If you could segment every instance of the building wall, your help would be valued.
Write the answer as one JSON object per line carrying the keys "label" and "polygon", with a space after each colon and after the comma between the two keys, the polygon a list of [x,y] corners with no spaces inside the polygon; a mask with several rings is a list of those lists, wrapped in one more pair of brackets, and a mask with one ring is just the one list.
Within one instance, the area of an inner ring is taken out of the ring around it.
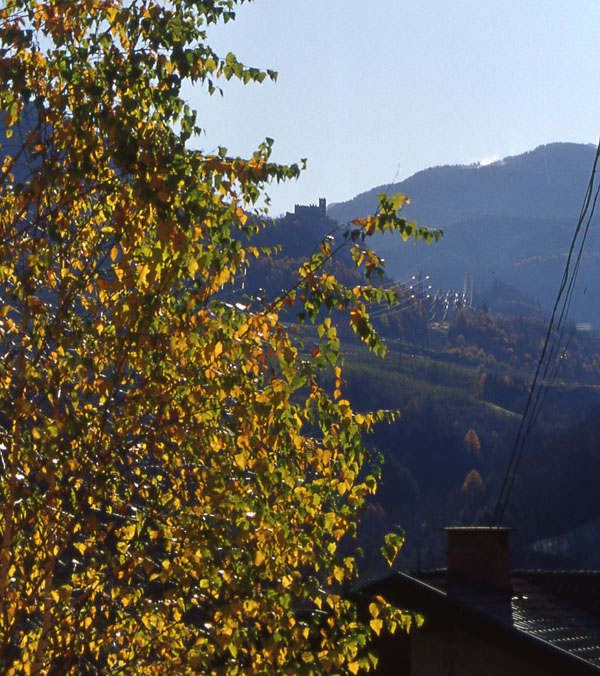
{"label": "building wall", "polygon": [[543,670],[531,664],[526,655],[510,654],[502,651],[494,646],[461,632],[435,631],[417,631],[411,632],[410,659],[410,676],[548,676],[548,670]]}

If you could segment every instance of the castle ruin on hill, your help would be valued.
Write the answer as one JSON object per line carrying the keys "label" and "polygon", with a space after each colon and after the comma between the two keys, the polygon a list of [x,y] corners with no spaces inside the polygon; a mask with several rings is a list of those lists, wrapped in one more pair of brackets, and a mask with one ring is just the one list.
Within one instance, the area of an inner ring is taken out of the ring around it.
{"label": "castle ruin on hill", "polygon": [[310,204],[312,205],[300,205],[296,204],[294,208],[294,213],[288,212],[286,213],[286,217],[296,216],[301,217],[320,215],[318,216],[326,216],[326,198],[320,198],[318,205]]}

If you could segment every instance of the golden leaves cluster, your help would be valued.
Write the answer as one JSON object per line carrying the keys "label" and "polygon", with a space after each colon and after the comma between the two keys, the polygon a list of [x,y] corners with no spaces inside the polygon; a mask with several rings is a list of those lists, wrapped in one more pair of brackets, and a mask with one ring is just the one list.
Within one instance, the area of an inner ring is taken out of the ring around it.
{"label": "golden leaves cluster", "polygon": [[[367,649],[369,636],[380,632],[381,603],[370,624],[359,621],[356,606],[340,592],[356,575],[356,561],[338,556],[340,538],[353,531],[362,503],[375,484],[361,473],[367,456],[361,437],[378,416],[355,413],[344,398],[338,334],[324,310],[348,310],[351,326],[373,349],[380,349],[364,305],[375,293],[369,286],[346,289],[323,271],[323,257],[309,260],[298,288],[268,304],[255,299],[231,300],[240,272],[259,251],[247,239],[258,226],[248,215],[268,180],[295,177],[300,169],[269,163],[271,141],[265,141],[250,160],[188,150],[186,142],[197,130],[195,115],[180,97],[180,85],[188,78],[214,91],[219,77],[260,81],[271,74],[244,67],[231,54],[221,59],[205,42],[205,25],[233,17],[233,1],[6,0],[0,12],[0,107],[6,132],[0,139],[0,667],[5,674],[172,674],[285,674],[355,672],[375,664]],[[318,344],[311,354],[290,331],[282,313],[302,294],[303,312],[318,323]],[[356,263],[378,270],[381,262],[363,246]],[[323,370],[333,374],[332,397],[319,376]],[[385,607],[390,623],[406,622],[403,615]],[[377,218],[367,224],[368,235],[383,228]],[[395,216],[387,211],[385,225],[393,230]]]}

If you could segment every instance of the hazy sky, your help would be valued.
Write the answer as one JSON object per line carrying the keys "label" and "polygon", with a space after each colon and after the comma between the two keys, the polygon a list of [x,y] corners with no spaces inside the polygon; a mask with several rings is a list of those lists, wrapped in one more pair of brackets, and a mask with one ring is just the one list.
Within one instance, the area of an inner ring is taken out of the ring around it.
{"label": "hazy sky", "polygon": [[297,182],[270,189],[273,216],[293,208],[294,203],[314,203],[322,195],[330,202],[346,200],[370,188],[404,178],[432,165],[483,162],[522,152],[552,141],[596,143],[600,134],[600,0],[319,0],[256,0],[238,7],[236,21],[210,30],[210,44],[223,55],[232,50],[245,64],[278,70],[278,82],[244,86],[232,81],[223,83],[224,97],[209,97],[201,89],[187,91],[206,133],[198,144],[207,151],[224,144],[234,154],[248,156],[267,135],[275,139],[274,159],[285,163],[308,158],[308,168]]}

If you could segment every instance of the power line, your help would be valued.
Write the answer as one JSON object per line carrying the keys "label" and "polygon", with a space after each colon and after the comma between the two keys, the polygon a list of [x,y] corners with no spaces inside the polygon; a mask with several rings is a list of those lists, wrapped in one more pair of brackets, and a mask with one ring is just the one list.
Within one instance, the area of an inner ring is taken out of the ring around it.
{"label": "power line", "polygon": [[[561,343],[564,332],[564,324],[567,318],[579,269],[584,247],[600,193],[600,186],[595,187],[597,169],[600,156],[600,141],[596,152],[589,181],[578,220],[569,250],[562,277],[547,330],[542,350],[530,388],[528,397],[517,432],[493,516],[493,525],[500,525],[503,519],[522,457],[525,445],[544,403],[549,389],[556,377],[560,364],[559,349],[554,350]],[[548,348],[554,331],[555,338],[548,354]],[[573,268],[571,265],[577,248],[578,248]],[[543,368],[543,373],[539,386],[540,374]],[[552,364],[549,379],[547,375]]]}

